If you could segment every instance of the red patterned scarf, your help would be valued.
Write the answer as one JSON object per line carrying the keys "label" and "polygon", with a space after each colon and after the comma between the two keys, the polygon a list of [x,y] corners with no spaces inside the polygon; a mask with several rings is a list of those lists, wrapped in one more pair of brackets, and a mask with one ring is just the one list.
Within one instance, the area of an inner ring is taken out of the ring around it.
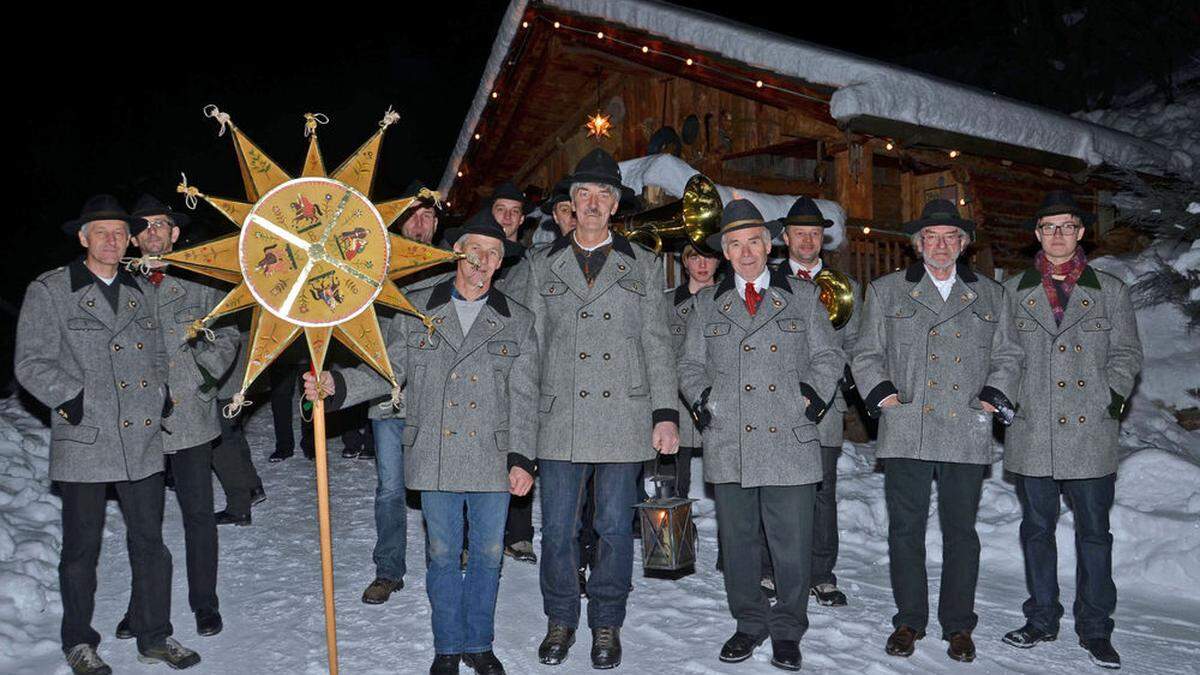
{"label": "red patterned scarf", "polygon": [[1047,259],[1044,251],[1039,251],[1035,257],[1035,267],[1041,274],[1043,288],[1049,300],[1056,322],[1061,323],[1066,310],[1065,303],[1065,298],[1061,298],[1055,287],[1054,275],[1066,277],[1059,283],[1065,296],[1069,297],[1088,263],[1082,248],[1077,247],[1072,258],[1061,264],[1054,264]]}

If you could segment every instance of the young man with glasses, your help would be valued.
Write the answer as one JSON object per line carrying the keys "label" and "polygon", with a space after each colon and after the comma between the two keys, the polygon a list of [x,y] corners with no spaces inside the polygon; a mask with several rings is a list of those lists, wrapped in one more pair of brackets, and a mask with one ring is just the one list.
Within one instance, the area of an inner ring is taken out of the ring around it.
{"label": "young man with glasses", "polygon": [[1089,266],[1080,244],[1094,216],[1078,206],[1069,192],[1049,192],[1030,226],[1041,246],[1032,268],[1007,281],[1008,310],[1026,358],[1016,415],[1005,442],[1005,469],[1013,474],[1023,515],[1020,532],[1029,596],[1022,607],[1027,623],[1003,636],[1006,644],[1025,649],[1057,639],[1063,608],[1059,600],[1055,530],[1063,496],[1073,512],[1077,558],[1074,619],[1080,643],[1095,664],[1108,668],[1120,668],[1120,657],[1110,642],[1117,591],[1112,579],[1112,537],[1109,524],[1117,470],[1119,421],[1141,366],[1143,356],[1128,287],[1117,278]]}

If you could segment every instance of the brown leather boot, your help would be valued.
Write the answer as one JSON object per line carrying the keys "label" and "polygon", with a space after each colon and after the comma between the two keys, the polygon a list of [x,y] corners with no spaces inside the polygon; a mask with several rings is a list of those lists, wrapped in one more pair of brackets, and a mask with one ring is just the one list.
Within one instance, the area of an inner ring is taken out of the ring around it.
{"label": "brown leather boot", "polygon": [[914,651],[916,641],[922,639],[925,635],[924,631],[917,631],[907,626],[900,626],[888,638],[885,648],[886,653],[890,655],[907,657],[912,655]]}
{"label": "brown leather boot", "polygon": [[947,653],[951,659],[962,662],[971,662],[975,659],[976,653],[975,646],[972,639],[970,631],[957,631],[950,634],[948,639],[949,645]]}

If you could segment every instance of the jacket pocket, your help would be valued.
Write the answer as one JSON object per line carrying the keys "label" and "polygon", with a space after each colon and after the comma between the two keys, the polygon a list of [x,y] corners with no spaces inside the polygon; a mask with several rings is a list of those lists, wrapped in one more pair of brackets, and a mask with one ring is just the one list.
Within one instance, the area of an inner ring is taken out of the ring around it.
{"label": "jacket pocket", "polygon": [[686,326],[682,324],[670,324],[670,331],[671,335],[677,337],[681,337],[685,335],[686,330]]}
{"label": "jacket pocket", "polygon": [[402,444],[404,448],[412,447],[419,433],[419,426],[410,423],[407,423],[404,428],[402,436]]}
{"label": "jacket pocket", "polygon": [[506,430],[499,430],[494,433],[497,450],[502,453],[508,453],[510,448],[509,437],[509,432]]}
{"label": "jacket pocket", "polygon": [[794,435],[799,443],[803,445],[820,440],[817,426],[814,424],[807,424],[793,428]]}
{"label": "jacket pocket", "polygon": [[806,325],[803,321],[795,319],[782,319],[777,321],[777,325],[779,330],[786,333],[797,333],[806,331]]}
{"label": "jacket pocket", "polygon": [[180,309],[174,313],[174,318],[177,323],[185,324],[203,318],[204,314],[199,306],[191,306]]}
{"label": "jacket pocket", "polygon": [[96,320],[85,318],[72,318],[67,321],[68,330],[102,330],[106,328],[104,324]]}
{"label": "jacket pocket", "polygon": [[1039,324],[1035,321],[1031,319],[1018,319],[1013,323],[1018,332],[1033,332],[1039,330]]}
{"label": "jacket pocket", "polygon": [[646,296],[646,285],[641,279],[633,278],[624,278],[618,281],[618,285],[630,292],[640,296]]}
{"label": "jacket pocket", "polygon": [[555,281],[548,281],[544,282],[539,289],[539,293],[544,296],[558,296],[567,292],[568,288],[566,283],[560,280]]}
{"label": "jacket pocket", "polygon": [[436,349],[440,343],[440,339],[436,333],[431,334],[421,331],[409,333],[407,340],[407,346],[410,348],[427,350],[432,349]]}
{"label": "jacket pocket", "polygon": [[509,341],[500,340],[488,342],[487,349],[490,354],[503,357],[516,357],[520,355],[520,351],[519,344],[514,341]]}
{"label": "jacket pocket", "polygon": [[75,425],[62,424],[54,427],[51,434],[51,442],[65,441],[69,441],[86,445],[90,445],[95,443],[98,437],[98,427],[83,424]]}
{"label": "jacket pocket", "polygon": [[626,361],[628,365],[629,393],[630,397],[644,396],[648,395],[646,364],[641,342],[639,338],[629,337],[627,341],[627,350]]}
{"label": "jacket pocket", "polygon": [[718,337],[728,335],[731,328],[731,324],[727,322],[716,322],[706,324],[703,335],[706,337]]}
{"label": "jacket pocket", "polygon": [[1111,331],[1112,327],[1111,321],[1105,317],[1096,317],[1081,322],[1081,329],[1086,332]]}
{"label": "jacket pocket", "polygon": [[539,407],[538,409],[540,413],[547,414],[551,412],[554,401],[556,397],[554,395],[546,394],[541,394],[539,400]]}

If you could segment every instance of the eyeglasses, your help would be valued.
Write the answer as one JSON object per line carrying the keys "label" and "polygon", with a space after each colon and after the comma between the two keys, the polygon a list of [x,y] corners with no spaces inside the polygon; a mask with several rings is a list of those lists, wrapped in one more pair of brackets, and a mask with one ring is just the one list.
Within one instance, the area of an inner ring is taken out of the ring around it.
{"label": "eyeglasses", "polygon": [[961,235],[956,232],[948,234],[935,234],[927,233],[921,234],[921,239],[924,245],[929,246],[933,246],[940,242],[948,246],[958,244],[961,240]]}
{"label": "eyeglasses", "polygon": [[1079,226],[1073,223],[1061,224],[1052,224],[1048,223],[1037,226],[1044,236],[1052,236],[1055,234],[1061,234],[1067,236],[1074,235]]}

